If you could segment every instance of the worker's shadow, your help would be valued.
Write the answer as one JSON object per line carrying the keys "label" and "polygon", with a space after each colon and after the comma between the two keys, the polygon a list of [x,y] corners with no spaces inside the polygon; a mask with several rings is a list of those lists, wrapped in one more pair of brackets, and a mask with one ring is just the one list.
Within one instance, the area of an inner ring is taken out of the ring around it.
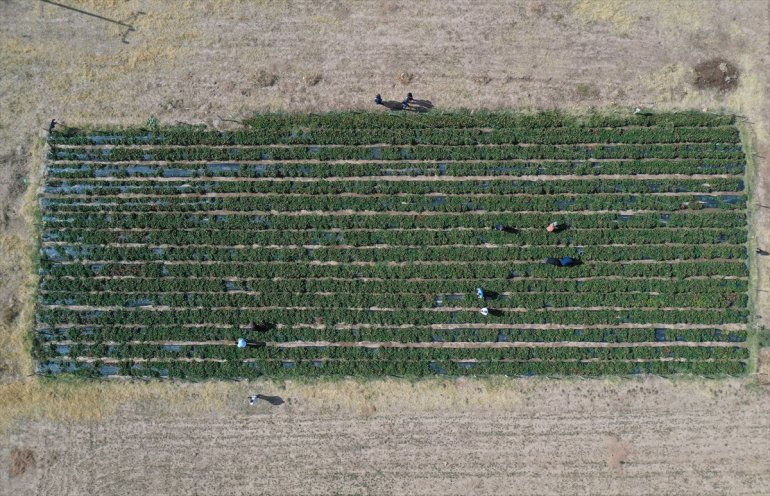
{"label": "worker's shadow", "polygon": [[250,348],[265,348],[267,344],[266,342],[262,341],[247,341],[247,347]]}
{"label": "worker's shadow", "polygon": [[382,100],[382,105],[392,111],[399,111],[404,110],[402,107],[402,102],[387,100]]}
{"label": "worker's shadow", "polygon": [[493,316],[502,316],[504,312],[502,310],[498,309],[489,309],[489,314]]}
{"label": "worker's shadow", "polygon": [[428,100],[412,100],[406,108],[403,107],[403,102],[388,100],[382,101],[382,105],[392,111],[408,111],[422,113],[428,112],[433,106],[432,102]]}
{"label": "worker's shadow", "polygon": [[263,400],[269,403],[274,406],[279,406],[285,403],[284,402],[281,397],[275,396],[269,396],[258,394],[256,395],[258,399]]}
{"label": "worker's shadow", "polygon": [[429,100],[419,100],[415,99],[410,102],[410,106],[408,110],[420,113],[424,113],[428,111],[433,108],[433,103]]}
{"label": "worker's shadow", "polygon": [[497,292],[492,291],[486,290],[484,292],[485,299],[491,300],[495,300],[501,295]]}

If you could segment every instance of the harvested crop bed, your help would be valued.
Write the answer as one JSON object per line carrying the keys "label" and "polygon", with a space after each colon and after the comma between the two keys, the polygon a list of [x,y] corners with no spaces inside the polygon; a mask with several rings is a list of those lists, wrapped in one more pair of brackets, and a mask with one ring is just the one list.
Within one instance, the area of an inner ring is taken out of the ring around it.
{"label": "harvested crop bed", "polygon": [[[191,378],[320,375],[583,375],[652,373],[741,374],[746,368],[747,285],[745,159],[733,117],[699,113],[574,117],[553,113],[530,115],[502,113],[342,113],[304,116],[266,115],[255,117],[240,131],[222,132],[195,127],[88,130],[68,128],[52,133],[41,203],[43,211],[40,284],[35,351],[43,374],[167,376]],[[569,256],[579,263],[570,267],[547,266],[542,260]],[[559,232],[545,231],[551,221],[563,226]],[[250,341],[246,349],[234,346],[238,337]],[[477,298],[476,287],[484,290],[486,301]]]}

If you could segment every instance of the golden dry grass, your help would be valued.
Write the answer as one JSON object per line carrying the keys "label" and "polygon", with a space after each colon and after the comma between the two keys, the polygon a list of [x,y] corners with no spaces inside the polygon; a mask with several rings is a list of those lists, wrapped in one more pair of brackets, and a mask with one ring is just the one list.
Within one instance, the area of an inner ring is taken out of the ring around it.
{"label": "golden dry grass", "polygon": [[20,274],[12,299],[19,302],[19,314],[12,319],[7,318],[0,320],[0,377],[6,380],[18,380],[34,373],[34,367],[30,352],[28,330],[32,328],[34,317],[34,298],[37,279],[33,264],[34,249],[36,245],[34,232],[35,214],[37,207],[37,186],[40,180],[44,143],[40,138],[32,141],[31,158],[27,178],[30,185],[23,198],[21,211],[24,222],[24,227],[12,231],[7,229],[0,233],[0,274]]}
{"label": "golden dry grass", "polygon": [[157,403],[172,411],[202,412],[221,408],[225,400],[238,386],[234,383],[177,384],[168,382],[97,382],[73,380],[52,381],[39,378],[6,384],[0,384],[0,404],[4,405],[0,412],[0,431],[5,435],[14,422],[22,419],[60,421],[74,421],[97,420],[116,413],[124,405],[130,403]]}
{"label": "golden dry grass", "polygon": [[580,0],[573,6],[573,14],[575,18],[581,21],[590,23],[595,22],[610,24],[616,29],[620,31],[627,31],[633,26],[634,18],[628,11],[631,2],[628,0]]}
{"label": "golden dry grass", "polygon": [[704,7],[704,2],[700,0],[633,1],[629,0],[578,0],[573,6],[572,14],[579,22],[605,24],[610,26],[616,31],[622,33],[629,33],[642,20],[649,18],[655,19],[658,24],[667,29],[675,29],[680,31],[695,32],[703,28],[706,22],[705,18],[710,9]]}

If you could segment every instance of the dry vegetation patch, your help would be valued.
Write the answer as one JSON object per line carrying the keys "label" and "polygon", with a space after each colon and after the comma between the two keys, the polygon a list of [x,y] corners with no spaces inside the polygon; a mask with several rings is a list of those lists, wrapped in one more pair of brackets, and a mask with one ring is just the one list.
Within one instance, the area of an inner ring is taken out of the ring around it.
{"label": "dry vegetation patch", "polygon": [[23,474],[29,470],[36,467],[36,459],[34,451],[28,448],[14,448],[11,453],[11,460],[9,468],[9,477],[17,477]]}
{"label": "dry vegetation patch", "polygon": [[739,78],[739,70],[731,63],[726,60],[719,58],[715,58],[698,64],[694,67],[695,77],[694,83],[697,88],[702,89],[715,89],[722,93],[726,93],[734,90],[738,86]]}
{"label": "dry vegetation patch", "polygon": [[265,70],[259,70],[254,79],[255,83],[261,87],[270,87],[276,84],[278,80],[278,76],[272,72]]}

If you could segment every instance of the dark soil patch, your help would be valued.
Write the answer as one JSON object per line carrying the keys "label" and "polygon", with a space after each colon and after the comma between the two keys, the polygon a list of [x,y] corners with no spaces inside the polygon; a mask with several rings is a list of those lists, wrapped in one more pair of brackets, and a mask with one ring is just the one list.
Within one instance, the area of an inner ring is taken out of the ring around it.
{"label": "dark soil patch", "polygon": [[716,58],[698,64],[694,67],[695,75],[695,86],[700,89],[717,89],[722,93],[726,93],[735,89],[738,85],[739,73],[738,69],[732,64],[724,59]]}
{"label": "dark soil patch", "polygon": [[260,87],[269,87],[273,86],[278,81],[278,77],[275,73],[269,72],[265,70],[260,70],[256,75],[255,80],[256,84]]}
{"label": "dark soil patch", "polygon": [[27,470],[36,466],[36,460],[34,452],[30,449],[26,448],[21,449],[15,448],[11,454],[11,463],[9,469],[9,473],[10,477],[16,477],[24,474]]}

